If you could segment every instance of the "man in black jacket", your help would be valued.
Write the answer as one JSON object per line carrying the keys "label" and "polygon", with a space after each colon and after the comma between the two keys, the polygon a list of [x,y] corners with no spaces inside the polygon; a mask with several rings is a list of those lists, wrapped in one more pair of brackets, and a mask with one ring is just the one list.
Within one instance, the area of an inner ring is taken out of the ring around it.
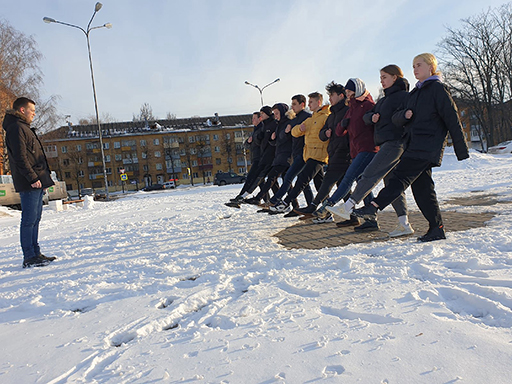
{"label": "man in black jacket", "polygon": [[15,189],[20,195],[22,211],[20,234],[20,240],[24,258],[23,267],[44,266],[49,264],[56,257],[47,257],[41,254],[38,241],[39,223],[41,219],[44,191],[49,187],[54,185],[43,148],[34,130],[29,127],[35,116],[35,102],[22,96],[14,101],[12,110],[8,110],[2,125],[6,133],[5,138],[9,162]]}

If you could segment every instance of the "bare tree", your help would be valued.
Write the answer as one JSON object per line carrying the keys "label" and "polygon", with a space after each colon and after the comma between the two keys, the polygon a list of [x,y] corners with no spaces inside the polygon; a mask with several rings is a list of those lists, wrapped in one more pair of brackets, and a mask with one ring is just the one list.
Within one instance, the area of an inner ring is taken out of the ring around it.
{"label": "bare tree", "polygon": [[176,114],[169,112],[167,112],[166,117],[167,120],[176,120],[177,118]]}
{"label": "bare tree", "polygon": [[[86,117],[79,119],[78,124],[81,125],[97,125],[96,115],[91,114]],[[107,112],[103,112],[100,117],[100,124],[109,123],[113,123],[117,121],[111,114]]]}
{"label": "bare tree", "polygon": [[133,120],[134,122],[139,121],[143,121],[147,123],[150,121],[153,121],[157,119],[153,114],[152,109],[152,108],[149,103],[143,103],[140,109],[140,111],[138,115],[133,115]]}
{"label": "bare tree", "polygon": [[447,28],[447,36],[437,45],[440,49],[440,59],[446,81],[452,89],[455,96],[463,100],[468,106],[472,117],[478,124],[480,128],[481,141],[492,145],[512,137],[511,127],[512,120],[510,100],[512,95],[512,2],[497,8],[488,10],[478,15],[462,20],[462,25],[460,29]]}

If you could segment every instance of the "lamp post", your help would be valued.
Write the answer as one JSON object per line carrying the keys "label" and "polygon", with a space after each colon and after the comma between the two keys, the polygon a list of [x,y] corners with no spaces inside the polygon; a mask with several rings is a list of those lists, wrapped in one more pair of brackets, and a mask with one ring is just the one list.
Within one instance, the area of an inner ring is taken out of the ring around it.
{"label": "lamp post", "polygon": [[94,12],[87,26],[87,30],[79,26],[55,20],[54,18],[44,17],[43,20],[46,23],[55,23],[64,25],[79,29],[85,34],[87,42],[88,53],[90,68],[95,110],[99,136],[103,170],[106,195],[106,199],[110,200],[108,185],[108,182],[103,144],[101,125],[100,125],[98,109],[96,92],[93,68],[90,44],[89,35],[92,30],[96,29],[105,28],[109,29],[113,27],[111,23],[106,23],[100,26],[92,27],[91,28],[91,24],[97,12],[102,8],[102,4],[100,2],[96,2]]}
{"label": "lamp post", "polygon": [[257,85],[255,85],[247,81],[245,81],[245,84],[251,86],[255,88],[260,92],[261,104],[263,107],[263,95],[262,97],[263,91],[264,89],[273,84],[280,81],[280,80],[278,77],[277,79],[261,88]]}

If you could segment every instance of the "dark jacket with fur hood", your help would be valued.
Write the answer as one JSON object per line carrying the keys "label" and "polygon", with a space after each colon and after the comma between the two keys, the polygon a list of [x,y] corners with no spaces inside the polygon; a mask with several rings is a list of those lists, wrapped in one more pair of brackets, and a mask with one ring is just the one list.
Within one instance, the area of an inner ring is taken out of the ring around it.
{"label": "dark jacket with fur hood", "polygon": [[[349,142],[348,134],[343,134],[339,137],[336,133],[336,127],[342,120],[348,110],[348,106],[345,104],[345,100],[341,100],[336,104],[331,106],[330,110],[331,112],[324,126],[319,133],[319,138],[323,141],[329,141],[327,150],[329,155],[328,168],[331,171],[336,171],[340,173],[340,175],[345,173],[351,162]],[[326,132],[331,129],[331,136],[327,137]]]}
{"label": "dark jacket with fur hood", "polygon": [[43,147],[35,132],[22,114],[13,110],[7,111],[2,126],[6,133],[5,139],[11,171],[16,192],[30,191],[34,189],[30,185],[40,180],[43,188],[47,188],[54,185],[50,172],[46,157],[44,153]]}

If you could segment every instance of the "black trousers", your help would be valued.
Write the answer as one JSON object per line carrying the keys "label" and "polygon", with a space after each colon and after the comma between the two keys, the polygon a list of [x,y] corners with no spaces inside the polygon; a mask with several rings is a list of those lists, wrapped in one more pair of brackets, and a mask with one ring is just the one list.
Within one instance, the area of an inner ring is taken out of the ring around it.
{"label": "black trousers", "polygon": [[279,191],[279,186],[277,182],[278,177],[282,175],[286,172],[290,165],[275,165],[269,170],[265,183],[260,184],[260,191],[255,198],[268,200],[268,193],[271,187],[275,194],[278,189]]}
{"label": "black trousers", "polygon": [[312,203],[317,206],[321,204],[329,195],[330,191],[331,191],[335,184],[339,184],[343,178],[345,173],[338,170],[333,171],[332,169],[327,168],[327,171],[325,172],[321,186],[317,190],[317,194],[314,199]]}
{"label": "black trousers", "polygon": [[435,186],[432,177],[432,165],[429,161],[420,159],[402,158],[400,162],[392,172],[389,177],[389,181],[373,201],[378,205],[381,210],[394,201],[403,192],[410,186],[416,203],[425,218],[429,223],[429,230],[443,225],[441,214],[435,190]]}
{"label": "black trousers", "polygon": [[265,163],[261,164],[261,162],[258,168],[258,173],[246,190],[249,194],[253,193],[256,188],[262,183],[270,171],[272,167],[272,163]]}
{"label": "black trousers", "polygon": [[[325,163],[312,159],[308,159],[304,167],[297,177],[297,180],[293,188],[289,191],[287,196],[284,201],[285,203],[289,204],[296,199],[303,190],[305,186],[309,184],[312,179],[320,173],[322,174],[315,183],[315,187],[319,189],[322,183],[323,179],[323,167]],[[317,186],[317,182],[319,183]]]}
{"label": "black trousers", "polygon": [[258,175],[260,171],[259,164],[259,160],[253,162],[249,171],[246,178],[246,181],[243,186],[241,191],[240,191],[239,195],[241,195],[247,191],[247,190],[252,184],[254,180]]}

